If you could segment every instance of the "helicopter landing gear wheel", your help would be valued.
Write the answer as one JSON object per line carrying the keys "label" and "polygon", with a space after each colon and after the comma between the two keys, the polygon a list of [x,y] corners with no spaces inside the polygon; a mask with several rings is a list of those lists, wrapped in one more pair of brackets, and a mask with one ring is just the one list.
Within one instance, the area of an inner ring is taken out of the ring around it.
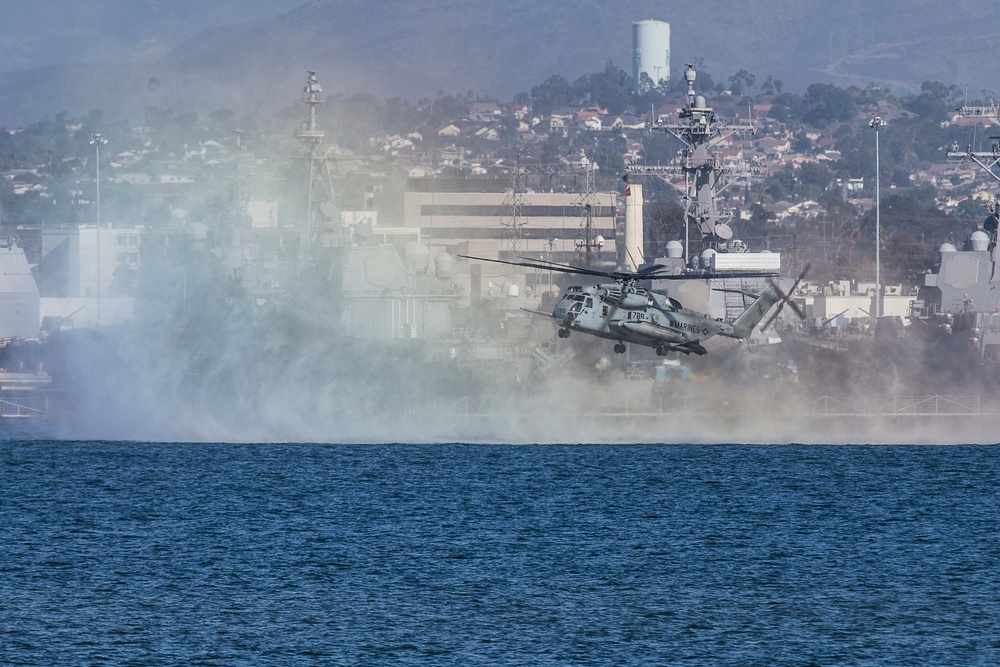
{"label": "helicopter landing gear wheel", "polygon": [[561,338],[568,338],[570,334],[570,333],[569,329],[565,328],[560,328],[558,331],[558,337]]}
{"label": "helicopter landing gear wheel", "polygon": [[626,346],[623,344],[619,342],[613,348],[615,353],[620,354],[624,354],[626,351]]}
{"label": "helicopter landing gear wheel", "polygon": [[658,356],[666,356],[669,352],[668,348],[663,345],[658,345],[655,349],[655,351]]}

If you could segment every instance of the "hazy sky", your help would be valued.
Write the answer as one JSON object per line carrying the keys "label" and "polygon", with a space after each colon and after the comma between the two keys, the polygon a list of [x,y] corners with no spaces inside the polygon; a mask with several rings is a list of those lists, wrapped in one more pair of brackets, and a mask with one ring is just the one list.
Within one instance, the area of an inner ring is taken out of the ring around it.
{"label": "hazy sky", "polygon": [[264,20],[289,11],[303,4],[307,0],[42,0],[1,0],[0,5],[0,71],[10,71],[54,64],[151,62],[159,59],[169,50],[207,29],[231,24]]}

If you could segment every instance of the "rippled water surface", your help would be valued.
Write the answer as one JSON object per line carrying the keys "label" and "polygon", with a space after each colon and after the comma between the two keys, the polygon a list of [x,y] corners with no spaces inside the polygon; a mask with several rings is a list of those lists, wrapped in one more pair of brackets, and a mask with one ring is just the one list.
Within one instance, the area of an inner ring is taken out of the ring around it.
{"label": "rippled water surface", "polygon": [[1000,663],[1000,517],[997,487],[1000,451],[997,447],[732,446],[313,446],[22,441],[0,442],[0,664],[9,665],[432,665],[992,665]]}

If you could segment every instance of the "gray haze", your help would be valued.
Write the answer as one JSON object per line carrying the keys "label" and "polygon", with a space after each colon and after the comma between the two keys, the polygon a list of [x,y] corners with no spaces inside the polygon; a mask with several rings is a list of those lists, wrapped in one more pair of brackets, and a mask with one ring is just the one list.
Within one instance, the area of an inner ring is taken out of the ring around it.
{"label": "gray haze", "polygon": [[[204,110],[233,106],[233,99],[273,109],[276,89],[286,90],[307,69],[322,70],[327,93],[372,93],[381,97],[434,98],[438,92],[474,92],[508,99],[558,73],[569,79],[602,70],[609,59],[627,71],[631,63],[631,21],[652,17],[672,24],[672,68],[676,77],[686,61],[699,60],[718,82],[744,68],[763,81],[768,75],[783,82],[786,90],[799,92],[812,82],[888,87],[900,93],[913,92],[927,79],[967,88],[976,96],[993,89],[998,75],[990,57],[1000,6],[988,0],[959,0],[945,5],[927,0],[860,1],[767,0],[738,4],[713,0],[694,4],[672,0],[593,0],[512,0],[500,3],[477,0],[386,0],[376,3],[353,0],[293,0],[137,2],[50,0],[44,3],[10,0],[0,6],[0,126],[24,124],[63,109],[75,115],[96,107],[114,116],[137,117],[147,105]],[[153,93],[146,84],[155,78],[159,84]]]}
{"label": "gray haze", "polygon": [[67,64],[120,64],[153,63],[165,58],[170,51],[208,29],[270,19],[302,4],[302,0],[174,0],[167,2],[153,0],[84,0],[79,2],[16,0],[5,0],[0,7],[0,72],[4,72]]}
{"label": "gray haze", "polygon": [[[915,89],[927,78],[979,89],[996,75],[987,54],[1000,7],[986,2],[955,2],[942,21],[940,4],[927,2],[837,3],[762,0],[733,8],[733,3],[623,2],[424,0],[278,2],[53,2],[0,4],[0,126],[27,123],[62,110],[77,114],[103,107],[107,118],[130,117],[137,123],[148,105],[202,112],[227,107],[237,114],[294,104],[306,69],[320,70],[326,94],[369,92],[413,98],[469,90],[506,97],[559,73],[570,78],[602,69],[608,60],[629,67],[631,21],[649,16],[673,23],[673,66],[698,57],[719,81],[740,69],[783,80],[788,90],[816,81]],[[324,338],[315,303],[303,303],[277,327],[254,327],[237,318],[181,322],[161,336],[137,329],[115,348],[116,359],[96,356],[110,346],[80,351],[80,383],[88,389],[65,436],[147,440],[378,442],[486,441],[491,442],[952,442],[996,440],[982,422],[928,428],[924,422],[821,421],[801,416],[804,394],[796,388],[760,384],[750,359],[744,356],[701,386],[696,410],[653,418],[634,416],[601,421],[595,416],[649,399],[610,379],[594,380],[591,367],[555,374],[532,386],[475,384],[431,367],[404,369],[372,355],[346,353]],[[861,376],[844,381],[861,397],[910,390],[910,386],[874,386]],[[471,395],[491,400],[491,410],[458,416],[456,398]]]}

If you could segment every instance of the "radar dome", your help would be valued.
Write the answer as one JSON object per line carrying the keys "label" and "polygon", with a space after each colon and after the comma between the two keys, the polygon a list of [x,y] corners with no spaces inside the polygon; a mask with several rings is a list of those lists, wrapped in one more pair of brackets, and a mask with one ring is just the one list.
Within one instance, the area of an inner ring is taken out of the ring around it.
{"label": "radar dome", "polygon": [[666,256],[669,258],[680,258],[683,254],[683,244],[677,240],[671,240],[666,245]]}
{"label": "radar dome", "polygon": [[427,246],[419,241],[412,241],[407,243],[404,249],[407,264],[413,271],[425,271],[428,265],[430,252]]}
{"label": "radar dome", "polygon": [[209,229],[206,224],[199,222],[192,222],[187,225],[194,241],[205,241],[209,235]]}
{"label": "radar dome", "polygon": [[449,253],[442,251],[436,255],[434,260],[436,276],[440,279],[448,279],[452,277],[453,258]]}
{"label": "radar dome", "polygon": [[717,253],[714,249],[708,248],[702,252],[700,256],[701,262],[703,268],[711,268],[714,258]]}
{"label": "radar dome", "polygon": [[698,108],[703,109],[707,106],[705,97],[701,95],[697,95],[695,101],[695,107]]}
{"label": "radar dome", "polygon": [[510,283],[505,287],[505,292],[506,296],[511,297],[518,297],[520,293],[518,285],[514,283]]}
{"label": "radar dome", "polygon": [[945,242],[939,248],[938,253],[946,253],[957,252],[956,247],[950,243]]}
{"label": "radar dome", "polygon": [[989,236],[984,231],[978,230],[970,235],[969,240],[972,251],[987,251],[989,246]]}

